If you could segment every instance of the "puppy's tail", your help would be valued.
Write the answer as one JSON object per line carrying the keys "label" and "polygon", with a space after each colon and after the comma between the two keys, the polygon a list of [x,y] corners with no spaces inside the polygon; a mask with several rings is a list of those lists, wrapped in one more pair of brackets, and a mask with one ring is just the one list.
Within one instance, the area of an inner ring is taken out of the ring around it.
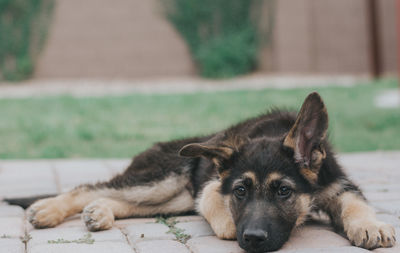
{"label": "puppy's tail", "polygon": [[42,199],[57,196],[54,194],[52,195],[41,195],[29,197],[17,198],[5,198],[2,200],[12,205],[16,205],[21,207],[25,209],[27,208],[36,201]]}

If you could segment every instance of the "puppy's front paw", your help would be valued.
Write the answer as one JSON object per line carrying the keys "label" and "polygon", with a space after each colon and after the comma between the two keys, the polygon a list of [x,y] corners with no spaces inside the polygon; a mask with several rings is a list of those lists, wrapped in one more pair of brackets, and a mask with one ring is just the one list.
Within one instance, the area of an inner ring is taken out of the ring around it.
{"label": "puppy's front paw", "polygon": [[55,198],[46,198],[48,199],[43,199],[36,202],[30,206],[27,210],[27,217],[30,223],[36,228],[42,228],[53,227],[61,223],[64,219],[66,215],[64,211],[60,208],[59,201]]}
{"label": "puppy's front paw", "polygon": [[218,238],[223,239],[227,239],[229,240],[236,239],[236,227],[234,223],[233,222],[232,218],[228,217],[223,217],[225,218],[216,219],[212,219],[214,220],[210,224],[214,232]]}
{"label": "puppy's front paw", "polygon": [[106,206],[96,202],[92,202],[92,203],[85,207],[82,213],[82,219],[85,223],[85,224],[89,231],[93,231],[106,230],[112,228],[114,221],[114,216],[111,209],[110,208]]}
{"label": "puppy's front paw", "polygon": [[349,239],[355,246],[362,247],[368,249],[372,249],[380,247],[392,247],[395,243],[395,231],[392,226],[382,222],[374,220],[364,220],[360,219],[354,221],[349,224],[346,232]]}
{"label": "puppy's front paw", "polygon": [[232,240],[236,239],[236,229],[234,225],[233,227],[229,225],[225,227],[219,227],[215,229],[213,229],[217,237],[221,239]]}

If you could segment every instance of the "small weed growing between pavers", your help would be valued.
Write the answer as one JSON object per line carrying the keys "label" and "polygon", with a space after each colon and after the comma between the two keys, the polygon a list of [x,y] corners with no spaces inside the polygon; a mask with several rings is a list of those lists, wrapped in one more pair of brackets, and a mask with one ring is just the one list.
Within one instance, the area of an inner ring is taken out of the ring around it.
{"label": "small weed growing between pavers", "polygon": [[21,236],[20,239],[22,242],[26,244],[30,240],[32,239],[31,235],[29,233],[25,232],[24,236]]}
{"label": "small weed growing between pavers", "polygon": [[12,237],[11,236],[6,234],[3,234],[0,238],[4,239],[8,239]]}
{"label": "small weed growing between pavers", "polygon": [[175,218],[170,217],[170,218],[159,216],[161,217],[157,217],[156,220],[157,223],[166,225],[169,229],[168,233],[174,234],[176,238],[176,240],[184,244],[192,237],[189,235],[184,233],[185,231],[184,229],[178,228],[174,226],[178,223]]}
{"label": "small weed growing between pavers", "polygon": [[48,243],[51,244],[57,244],[70,243],[87,244],[93,244],[95,240],[92,237],[91,233],[87,233],[81,238],[74,240],[66,240],[62,238],[60,238],[56,240],[48,240]]}

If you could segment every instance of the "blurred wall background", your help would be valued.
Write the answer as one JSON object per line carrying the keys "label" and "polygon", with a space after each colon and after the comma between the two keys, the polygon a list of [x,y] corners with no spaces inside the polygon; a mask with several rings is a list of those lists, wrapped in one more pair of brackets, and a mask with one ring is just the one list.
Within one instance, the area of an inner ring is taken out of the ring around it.
{"label": "blurred wall background", "polygon": [[184,42],[163,15],[158,0],[57,0],[53,21],[46,46],[39,60],[35,76],[39,78],[113,78],[117,77],[126,78],[135,78],[164,76],[191,75],[195,72],[190,55]]}
{"label": "blurred wall background", "polygon": [[342,73],[349,74],[370,74],[373,65],[378,60],[383,74],[395,74],[397,70],[397,46],[396,23],[396,0],[375,0],[375,10],[376,18],[379,59],[372,59],[371,21],[369,1],[363,0],[299,0],[295,1],[285,0],[278,0],[276,4],[276,11],[275,26],[272,44],[264,50],[261,60],[261,70],[282,73],[301,73],[334,74]]}
{"label": "blurred wall background", "polygon": [[[199,66],[190,48],[182,35],[166,17],[162,2],[167,0],[55,0],[55,5],[47,39],[36,61],[33,78],[119,78],[123,79],[157,77],[187,77],[199,75]],[[371,0],[260,0],[262,9],[259,27],[267,38],[261,40],[256,56],[257,66],[247,68],[262,73],[271,74],[370,75],[378,67],[381,75],[395,74],[397,69],[396,8],[396,0],[373,0],[374,22],[371,15]],[[197,2],[197,8],[213,1]],[[0,41],[6,41],[3,35]],[[236,51],[243,50],[239,46]],[[177,2],[184,2],[179,0],[171,0]],[[197,1],[186,1],[193,3]]]}

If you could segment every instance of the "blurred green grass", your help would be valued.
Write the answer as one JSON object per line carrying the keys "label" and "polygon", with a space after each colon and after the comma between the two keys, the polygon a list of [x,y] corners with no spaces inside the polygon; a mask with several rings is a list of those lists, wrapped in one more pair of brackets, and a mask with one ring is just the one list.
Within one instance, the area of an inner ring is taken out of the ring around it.
{"label": "blurred green grass", "polygon": [[400,149],[400,109],[383,109],[374,107],[373,101],[375,96],[385,90],[397,87],[397,80],[383,80],[351,87],[333,87],[284,89],[274,89],[186,94],[133,94],[120,97],[80,98],[65,96],[19,99],[0,99],[0,158],[72,158],[77,157],[100,158],[109,158],[130,157],[151,146],[155,142],[203,134],[208,134],[250,117],[257,116],[272,107],[279,107],[298,110],[307,94],[315,90],[321,94],[327,105],[330,118],[329,137],[339,152],[345,152]]}

